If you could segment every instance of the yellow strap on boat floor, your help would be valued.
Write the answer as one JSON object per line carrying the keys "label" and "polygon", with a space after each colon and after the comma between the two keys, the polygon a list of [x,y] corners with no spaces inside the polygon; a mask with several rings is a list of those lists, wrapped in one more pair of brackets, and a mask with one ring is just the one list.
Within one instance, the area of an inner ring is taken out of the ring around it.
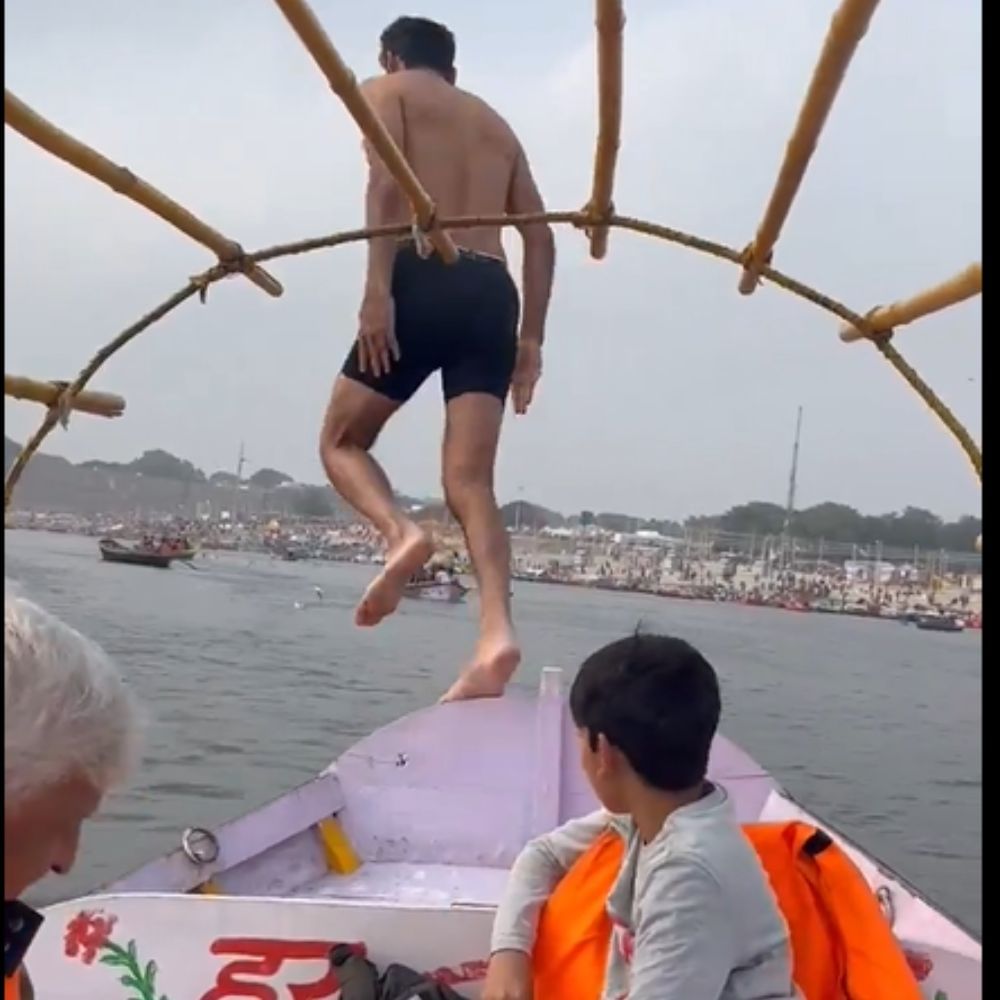
{"label": "yellow strap on boat floor", "polygon": [[351,874],[361,866],[361,861],[337,819],[333,817],[328,817],[318,822],[316,827],[323,849],[328,868],[333,873],[343,875]]}
{"label": "yellow strap on boat floor", "polygon": [[209,895],[221,895],[222,891],[218,884],[213,880],[209,879],[195,887],[192,891],[198,894]]}

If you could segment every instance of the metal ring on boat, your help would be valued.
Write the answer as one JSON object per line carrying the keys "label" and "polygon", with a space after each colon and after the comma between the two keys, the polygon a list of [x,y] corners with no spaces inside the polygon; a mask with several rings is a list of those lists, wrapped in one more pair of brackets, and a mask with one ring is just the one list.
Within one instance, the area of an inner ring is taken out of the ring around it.
{"label": "metal ring on boat", "polygon": [[217,839],[211,831],[198,827],[192,827],[184,830],[181,840],[182,851],[191,862],[198,865],[209,864],[217,860],[220,852],[220,847]]}
{"label": "metal ring on boat", "polygon": [[894,926],[896,918],[895,906],[891,890],[888,886],[880,886],[876,891],[876,897],[884,915],[890,927]]}

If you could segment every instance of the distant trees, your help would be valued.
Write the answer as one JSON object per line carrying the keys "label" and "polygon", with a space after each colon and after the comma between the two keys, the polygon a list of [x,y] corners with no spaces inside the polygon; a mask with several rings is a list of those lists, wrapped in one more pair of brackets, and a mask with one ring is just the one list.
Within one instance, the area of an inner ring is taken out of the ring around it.
{"label": "distant trees", "polygon": [[260,469],[251,476],[248,481],[250,484],[266,490],[274,489],[287,482],[292,482],[292,477],[284,473],[274,469],[265,467]]}
{"label": "distant trees", "polygon": [[[926,509],[908,506],[903,511],[874,516],[862,514],[849,506],[830,501],[793,513],[790,534],[800,538],[838,542],[868,544],[880,542],[887,547],[973,551],[975,540],[982,530],[981,518],[966,516],[954,522],[946,522]],[[685,525],[694,529],[711,529],[742,534],[773,535],[782,532],[786,511],[777,504],[757,501],[733,507],[721,515],[691,518]]]}
{"label": "distant trees", "polygon": [[180,459],[165,451],[158,449],[145,451],[139,458],[128,464],[126,468],[141,475],[191,483],[202,483],[206,481],[206,475],[189,461]]}
{"label": "distant trees", "polygon": [[130,473],[148,477],[161,478],[186,483],[203,483],[207,481],[204,473],[190,462],[176,457],[170,453],[160,449],[146,450],[140,457],[128,463],[110,462],[99,460],[90,460],[80,463],[80,468],[107,473]]}
{"label": "distant trees", "polygon": [[[789,532],[796,538],[867,545],[880,542],[887,548],[918,548],[926,550],[974,551],[974,544],[982,529],[981,518],[966,516],[949,523],[925,509],[908,505],[903,511],[874,516],[864,514],[845,504],[825,502],[793,513]],[[683,525],[671,520],[638,518],[624,513],[583,511],[568,519],[556,512],[526,501],[516,501],[502,507],[504,522],[509,528],[517,524],[530,530],[574,524],[584,527],[596,526],[607,531],[624,533],[651,530],[670,537],[680,537],[686,530],[723,532],[758,536],[779,535],[783,530],[786,513],[781,505],[764,501],[755,501],[733,507],[719,515],[690,517]]]}
{"label": "distant trees", "polygon": [[629,533],[640,529],[644,522],[640,519],[626,514],[613,512],[600,512],[594,518],[594,525],[608,531],[623,533]]}
{"label": "distant trees", "polygon": [[505,526],[509,528],[517,527],[528,530],[536,531],[548,527],[562,527],[565,523],[564,516],[556,512],[526,501],[520,500],[505,504],[501,509],[501,515]]}
{"label": "distant trees", "polygon": [[319,518],[334,516],[335,508],[331,491],[328,487],[316,486],[303,486],[295,491],[291,498],[291,511],[300,517]]}

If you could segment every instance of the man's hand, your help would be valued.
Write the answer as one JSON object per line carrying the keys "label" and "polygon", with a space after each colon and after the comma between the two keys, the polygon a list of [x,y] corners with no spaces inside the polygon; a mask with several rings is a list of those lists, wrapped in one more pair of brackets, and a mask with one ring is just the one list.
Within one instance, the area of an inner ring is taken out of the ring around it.
{"label": "man's hand", "polygon": [[388,295],[366,295],[359,314],[358,353],[358,363],[360,372],[364,373],[370,371],[377,378],[389,372],[392,361],[400,359],[400,351],[394,330],[394,314],[392,297]]}
{"label": "man's hand", "polygon": [[522,339],[519,342],[515,367],[512,378],[512,394],[515,413],[519,415],[525,414],[532,401],[535,387],[541,375],[542,366],[541,359],[541,346],[539,341]]}
{"label": "man's hand", "polygon": [[533,988],[530,957],[523,952],[509,950],[496,952],[490,959],[481,1000],[532,1000]]}

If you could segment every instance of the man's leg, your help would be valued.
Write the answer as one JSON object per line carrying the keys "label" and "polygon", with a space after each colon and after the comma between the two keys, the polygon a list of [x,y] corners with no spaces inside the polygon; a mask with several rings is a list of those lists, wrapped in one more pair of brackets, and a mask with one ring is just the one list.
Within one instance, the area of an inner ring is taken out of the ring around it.
{"label": "man's leg", "polygon": [[395,504],[390,484],[383,470],[369,453],[384,425],[401,404],[345,376],[337,376],[322,428],[320,447],[321,458],[330,482],[347,503],[373,524],[386,540],[388,551],[384,569],[366,591],[356,611],[355,622],[363,626],[373,626],[396,609],[407,581],[433,553],[433,543],[430,536],[401,512]]}
{"label": "man's leg", "polygon": [[480,611],[480,637],[473,657],[460,678],[442,700],[456,700],[500,695],[519,664],[521,654],[514,631],[510,611],[510,544],[493,491],[494,466],[503,414],[503,402],[495,395],[471,391],[448,401],[443,452],[443,482],[448,505],[462,526],[479,585]]}

